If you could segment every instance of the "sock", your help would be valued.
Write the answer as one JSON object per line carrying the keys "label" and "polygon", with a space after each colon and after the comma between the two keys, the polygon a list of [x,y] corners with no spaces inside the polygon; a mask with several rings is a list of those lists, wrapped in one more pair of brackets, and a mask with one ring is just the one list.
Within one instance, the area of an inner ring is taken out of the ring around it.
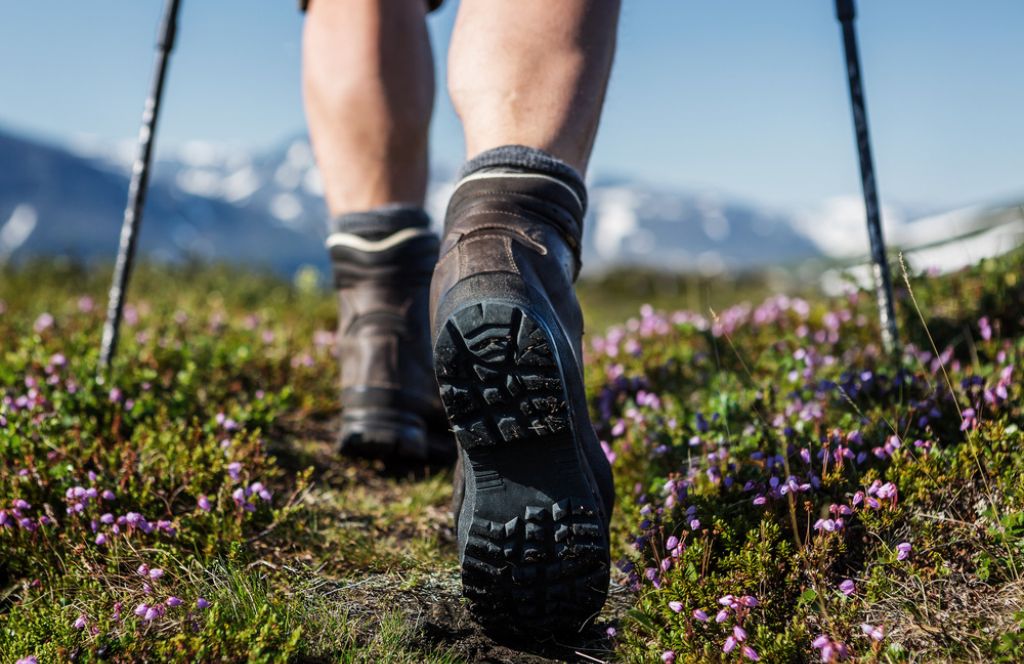
{"label": "sock", "polygon": [[583,179],[576,169],[548,152],[538,149],[520,145],[507,145],[488,150],[469,160],[461,169],[459,175],[460,180],[468,176],[483,172],[536,173],[554,177],[573,191],[580,203],[584,214],[587,206],[587,194]]}
{"label": "sock", "polygon": [[419,229],[429,229],[430,219],[422,207],[405,204],[390,204],[369,210],[342,214],[328,221],[328,234],[343,234],[356,235],[367,240],[377,241],[391,236],[400,231],[412,228]]}

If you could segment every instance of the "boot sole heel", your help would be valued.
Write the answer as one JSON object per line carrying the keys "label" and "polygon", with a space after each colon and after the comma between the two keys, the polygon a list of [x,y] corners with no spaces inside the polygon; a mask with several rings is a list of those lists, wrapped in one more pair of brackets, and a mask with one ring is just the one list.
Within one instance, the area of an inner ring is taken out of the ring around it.
{"label": "boot sole heel", "polygon": [[443,404],[464,458],[468,486],[459,525],[467,530],[461,555],[463,592],[470,601],[471,611],[482,624],[506,631],[534,634],[576,629],[599,612],[605,601],[609,578],[608,540],[600,505],[573,430],[570,406],[555,342],[539,318],[518,304],[490,300],[458,308],[444,323],[434,348],[435,368]]}

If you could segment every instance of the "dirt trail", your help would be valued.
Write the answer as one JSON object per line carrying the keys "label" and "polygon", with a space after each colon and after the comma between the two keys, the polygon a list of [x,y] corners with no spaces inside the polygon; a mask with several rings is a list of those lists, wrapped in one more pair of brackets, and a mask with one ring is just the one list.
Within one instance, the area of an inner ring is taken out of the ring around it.
{"label": "dirt trail", "polygon": [[[425,470],[387,469],[382,464],[337,458],[332,448],[336,419],[317,420],[306,417],[280,423],[283,429],[270,435],[272,451],[289,476],[311,466],[314,470],[314,491],[323,491],[325,496],[358,496],[337,506],[348,522],[377,537],[394,537],[399,543],[425,536],[436,538],[442,558],[424,565],[437,570],[408,574],[401,570],[380,572],[349,569],[333,584],[332,595],[344,604],[352,618],[369,625],[377,624],[380,618],[398,609],[410,631],[410,647],[446,651],[466,661],[499,663],[600,662],[609,659],[612,649],[606,630],[617,623],[616,617],[626,610],[629,599],[615,586],[600,620],[577,634],[541,642],[524,640],[485,632],[472,618],[463,599],[455,557],[455,540],[449,508],[451,469],[445,463]],[[388,515],[388,507],[417,500],[416,495],[428,482],[442,482],[444,493],[417,509],[413,507],[400,516]]]}

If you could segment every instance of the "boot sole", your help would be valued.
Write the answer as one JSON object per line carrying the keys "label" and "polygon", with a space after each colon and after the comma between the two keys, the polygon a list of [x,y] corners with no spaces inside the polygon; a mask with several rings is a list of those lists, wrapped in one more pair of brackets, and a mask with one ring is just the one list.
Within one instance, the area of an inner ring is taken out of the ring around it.
{"label": "boot sole", "polygon": [[445,321],[434,348],[435,369],[444,406],[463,457],[466,474],[466,493],[459,519],[463,591],[476,618],[486,626],[522,633],[552,633],[577,628],[599,612],[605,601],[609,578],[608,534],[591,471],[576,439],[558,344],[541,318],[519,304],[495,300],[461,306]]}

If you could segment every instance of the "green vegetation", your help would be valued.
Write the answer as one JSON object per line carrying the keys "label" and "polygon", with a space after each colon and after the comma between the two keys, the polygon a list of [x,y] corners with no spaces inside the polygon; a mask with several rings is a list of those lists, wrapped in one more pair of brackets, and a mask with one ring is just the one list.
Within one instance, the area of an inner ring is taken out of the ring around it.
{"label": "green vegetation", "polygon": [[589,339],[587,375],[595,425],[613,460],[620,503],[613,524],[613,558],[619,560],[608,610],[575,644],[497,644],[471,624],[461,603],[450,521],[451,471],[443,467],[408,475],[334,457],[331,446],[337,408],[333,297],[307,284],[218,267],[143,268],[135,281],[117,365],[106,385],[93,379],[107,272],[40,264],[0,273],[0,663],[35,656],[40,661],[453,661],[573,658],[576,650],[605,661],[822,661],[1018,661],[1024,651],[1024,431],[1020,375],[1024,341],[1024,255],[1016,254],[953,276],[911,279],[920,314],[908,291],[901,292],[902,327],[909,343],[897,360],[878,347],[873,301],[864,293],[837,300],[772,297],[757,305],[735,304],[735,299],[768,295],[762,282],[679,281],[666,290],[644,275],[626,275],[580,288],[591,321],[620,320],[624,306],[636,312],[644,287],[657,307]]}

